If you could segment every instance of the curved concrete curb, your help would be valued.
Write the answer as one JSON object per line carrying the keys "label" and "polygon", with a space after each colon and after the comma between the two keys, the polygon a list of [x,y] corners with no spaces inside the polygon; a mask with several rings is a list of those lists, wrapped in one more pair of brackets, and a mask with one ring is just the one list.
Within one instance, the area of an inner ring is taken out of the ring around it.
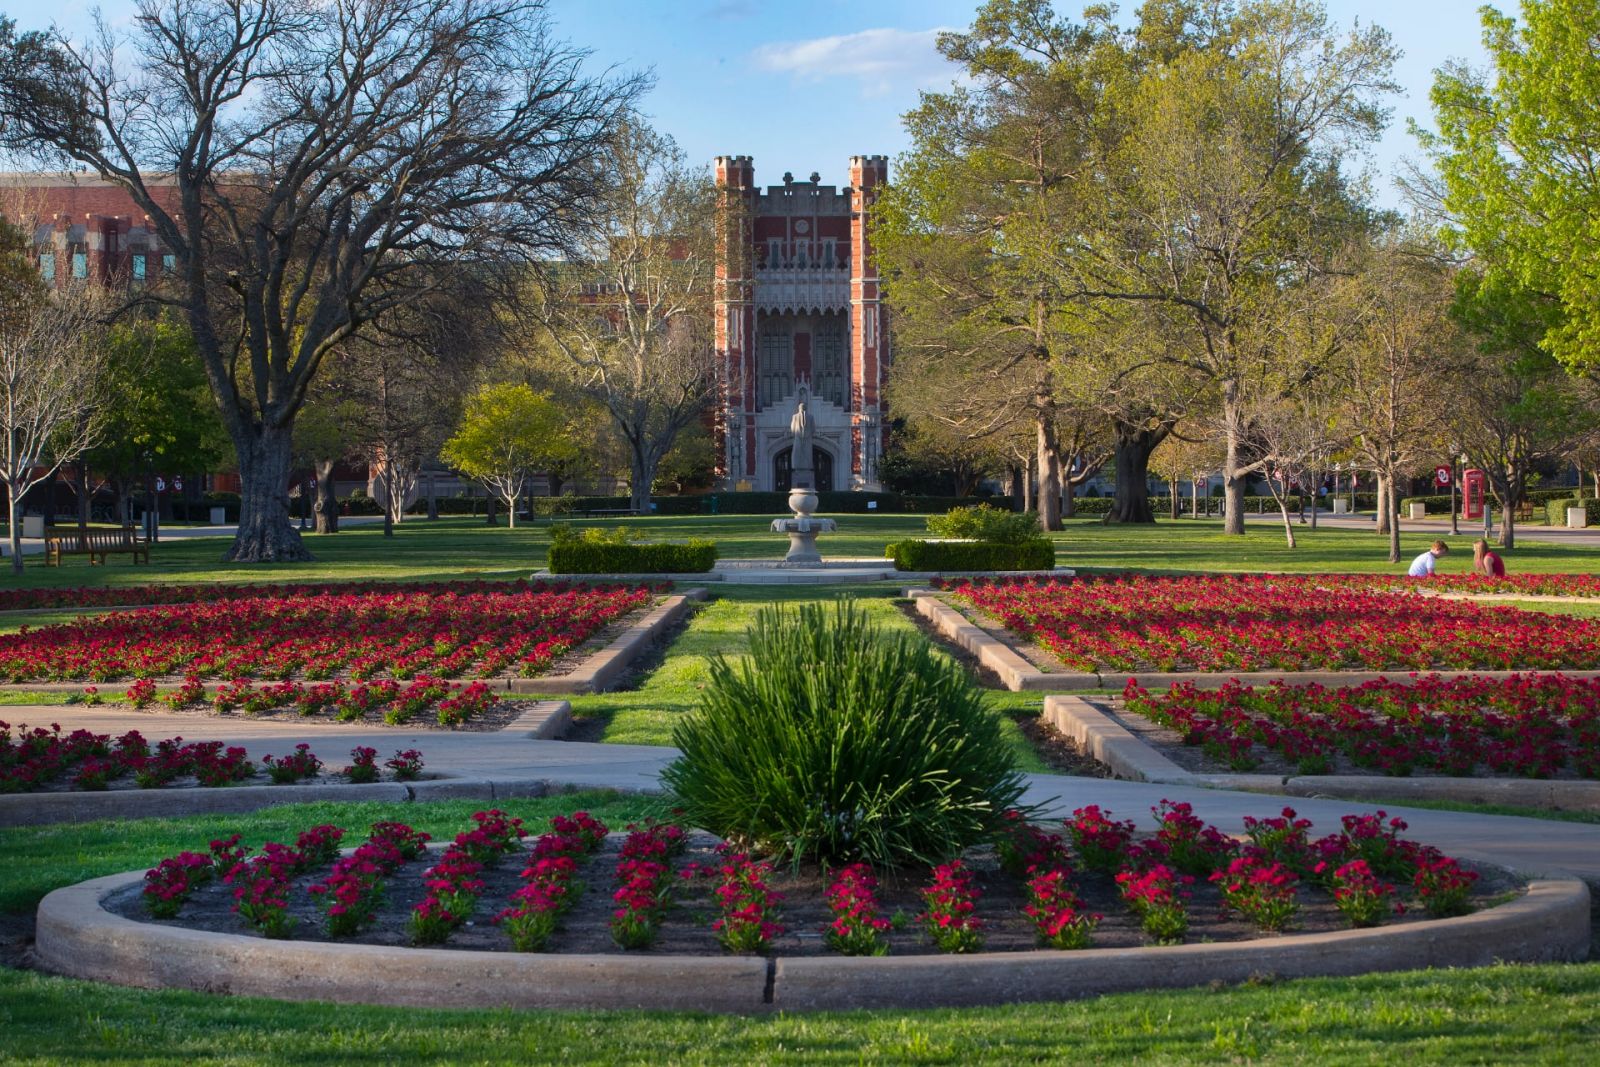
{"label": "curved concrete curb", "polygon": [[1362,775],[1295,776],[1233,773],[1204,774],[1185,770],[1081,696],[1057,695],[1045,698],[1043,719],[1111,769],[1116,778],[1162,784],[1299,796],[1396,802],[1422,800],[1600,812],[1600,782],[1450,777],[1405,777]]}
{"label": "curved concrete curb", "polygon": [[775,959],[717,956],[517,954],[284,941],[176,928],[131,920],[104,910],[104,897],[142,882],[141,871],[103,877],[54,891],[39,906],[35,949],[42,968],[65,976],[147,988],[172,988],[283,999],[432,1007],[605,1008],[741,1012],[936,1007],[1060,1000],[1126,990],[1240,981],[1266,973],[1284,978],[1347,975],[1392,970],[1583,959],[1589,946],[1589,892],[1580,880],[1563,877],[1532,881],[1526,895],[1499,907],[1457,919],[1238,943],[1068,952],[1043,951],[952,956]]}
{"label": "curved concrete curb", "polygon": [[439,778],[405,783],[275,785],[27,794],[0,795],[0,827],[212,814],[238,814],[283,804],[322,802],[376,802],[401,803],[462,798],[492,800],[545,796],[556,787],[544,779],[514,779],[495,781],[485,779]]}
{"label": "curved concrete curb", "polygon": [[1426,675],[1443,679],[1466,678],[1503,679],[1531,673],[1559,674],[1572,679],[1600,679],[1600,670],[1411,670],[1359,671],[1355,670],[1212,672],[1075,671],[1046,672],[1017,652],[1012,643],[983,629],[931,590],[907,589],[919,614],[927,618],[941,635],[978,658],[979,662],[997,675],[1008,690],[1063,692],[1098,689],[1120,690],[1130,681],[1146,689],[1167,688],[1174,684],[1191,683],[1201,689],[1217,689],[1231,682],[1252,686],[1264,686],[1276,681],[1294,685],[1351,686],[1378,680],[1402,681]]}

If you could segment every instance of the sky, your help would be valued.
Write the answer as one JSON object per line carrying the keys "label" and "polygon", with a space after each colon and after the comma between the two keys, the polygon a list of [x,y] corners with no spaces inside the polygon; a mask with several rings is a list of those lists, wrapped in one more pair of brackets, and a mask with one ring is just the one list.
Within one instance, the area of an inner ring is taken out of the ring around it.
{"label": "sky", "polygon": [[[752,155],[758,184],[777,184],[786,170],[802,180],[816,170],[828,184],[845,185],[848,157],[863,154],[897,155],[908,146],[899,117],[916,104],[919,91],[947,87],[957,72],[934,49],[938,31],[969,27],[978,3],[972,0],[548,0],[557,35],[592,52],[593,67],[653,72],[656,85],[643,104],[657,126],[675,137],[691,159],[708,161],[720,154]],[[1404,159],[1421,155],[1406,129],[1406,118],[1428,119],[1427,95],[1435,69],[1452,58],[1484,64],[1476,0],[1324,0],[1331,16],[1341,25],[1378,24],[1390,32],[1403,55],[1394,73],[1404,92],[1392,101],[1392,124],[1370,159],[1376,196],[1387,206],[1400,204],[1389,177]],[[28,30],[59,22],[67,31],[81,30],[95,4],[87,0],[0,0],[0,11]],[[112,21],[128,17],[132,0],[104,0],[98,5]],[[1065,0],[1057,8],[1074,16],[1082,10],[1082,0]],[[1122,12],[1130,15],[1138,0],[1123,0]]]}

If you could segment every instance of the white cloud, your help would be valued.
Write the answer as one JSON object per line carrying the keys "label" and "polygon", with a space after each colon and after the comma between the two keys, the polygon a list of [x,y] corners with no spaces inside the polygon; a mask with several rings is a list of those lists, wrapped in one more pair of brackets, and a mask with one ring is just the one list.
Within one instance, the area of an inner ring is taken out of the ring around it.
{"label": "white cloud", "polygon": [[943,28],[916,31],[891,28],[874,28],[850,34],[766,45],[754,50],[754,60],[759,69],[788,74],[799,80],[816,82],[841,77],[856,78],[867,95],[881,95],[896,87],[911,86],[920,88],[953,80],[959,69],[937,53],[936,41]]}

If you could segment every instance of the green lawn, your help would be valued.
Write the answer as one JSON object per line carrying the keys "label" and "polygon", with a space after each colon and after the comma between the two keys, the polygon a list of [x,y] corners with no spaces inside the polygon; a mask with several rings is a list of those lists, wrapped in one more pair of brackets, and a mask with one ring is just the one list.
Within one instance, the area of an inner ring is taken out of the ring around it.
{"label": "green lawn", "polygon": [[[20,585],[30,587],[234,581],[408,580],[519,577],[545,565],[549,525],[489,528],[479,520],[452,518],[431,522],[415,518],[397,527],[394,539],[384,539],[380,525],[353,526],[336,535],[305,535],[318,560],[312,563],[237,565],[219,562],[227,541],[218,538],[167,540],[155,547],[149,567],[114,558],[108,566],[92,567],[83,559],[70,556],[62,568],[44,567],[42,557],[29,557]],[[1094,519],[1069,520],[1066,530],[1054,536],[1062,566],[1161,571],[1333,571],[1398,572],[1400,566],[1388,563],[1385,540],[1366,531],[1297,528],[1301,546],[1291,551],[1285,546],[1280,527],[1252,523],[1243,537],[1226,536],[1217,520],[1184,520],[1145,526],[1107,526]],[[575,520],[577,525],[629,526],[657,539],[713,538],[725,559],[778,558],[785,546],[762,516],[693,516],[611,520]],[[825,557],[882,557],[884,544],[925,532],[923,516],[854,514],[838,516],[840,530],[820,540]],[[1593,571],[1600,567],[1600,550],[1525,541],[1506,558],[1513,572]],[[1443,573],[1465,573],[1471,565],[1466,540],[1440,564]],[[1406,561],[1423,550],[1433,535],[1407,534],[1402,543]]]}
{"label": "green lawn", "polygon": [[[714,600],[698,610],[681,635],[667,647],[661,661],[629,690],[571,697],[575,716],[601,725],[600,740],[610,743],[670,745],[673,725],[696,706],[708,676],[707,661],[716,652],[737,656],[747,648],[747,629],[763,604],[827,601],[844,592],[854,594],[875,621],[890,631],[908,631],[914,628],[893,599],[899,591],[883,582],[881,587],[786,587],[712,586]],[[1039,696],[991,691],[991,703],[1006,716],[1002,724],[1020,768],[1039,773],[1048,770],[1015,724],[1016,716],[1038,716],[1042,705]]]}
{"label": "green lawn", "polygon": [[[281,1003],[257,999],[141,991],[0,969],[0,1061],[19,1064],[432,1063],[1015,1063],[1039,1062],[1226,1063],[1584,1063],[1600,1040],[1600,964],[1404,974],[1123,995],[1077,1002],[982,1009],[745,1017],[657,1013],[446,1011]],[[106,873],[143,867],[216,835],[240,832],[254,845],[327,820],[355,831],[376,819],[400,819],[440,837],[462,828],[477,802],[455,801],[421,805],[325,804],[283,806],[252,814],[8,829],[0,838],[0,914],[26,914],[47,889]],[[650,799],[590,792],[502,805],[531,823],[584,806],[615,825],[660,812]]]}

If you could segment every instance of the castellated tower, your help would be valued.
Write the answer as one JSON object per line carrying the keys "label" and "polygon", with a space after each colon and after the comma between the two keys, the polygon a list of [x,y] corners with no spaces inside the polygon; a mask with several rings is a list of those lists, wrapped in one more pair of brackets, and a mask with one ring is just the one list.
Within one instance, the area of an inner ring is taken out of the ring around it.
{"label": "castellated tower", "polygon": [[719,156],[714,166],[718,205],[715,336],[719,397],[714,423],[719,453],[718,482],[726,489],[787,491],[793,462],[789,424],[801,385],[808,389],[816,425],[813,465],[819,490],[879,489],[878,469],[885,438],[882,390],[890,353],[869,232],[869,214],[873,201],[888,179],[887,158],[878,154],[849,159],[850,186],[842,190],[820,184],[819,174],[800,182],[786,173],[781,184],[758,189],[750,156]]}

